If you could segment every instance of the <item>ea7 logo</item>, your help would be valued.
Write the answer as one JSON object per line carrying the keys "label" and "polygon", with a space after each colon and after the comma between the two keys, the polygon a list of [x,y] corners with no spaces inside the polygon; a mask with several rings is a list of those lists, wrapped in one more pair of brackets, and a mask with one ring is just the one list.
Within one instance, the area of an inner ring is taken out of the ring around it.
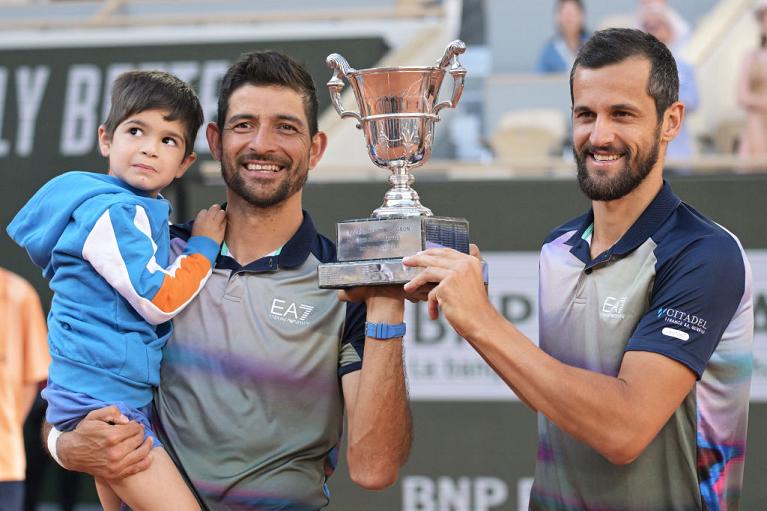
{"label": "ea7 logo", "polygon": [[274,297],[271,307],[270,312],[272,315],[290,322],[301,322],[306,321],[311,313],[314,309],[314,306],[292,302],[275,298]]}
{"label": "ea7 logo", "polygon": [[603,303],[602,312],[609,314],[622,314],[628,297],[615,298],[615,297],[608,296]]}

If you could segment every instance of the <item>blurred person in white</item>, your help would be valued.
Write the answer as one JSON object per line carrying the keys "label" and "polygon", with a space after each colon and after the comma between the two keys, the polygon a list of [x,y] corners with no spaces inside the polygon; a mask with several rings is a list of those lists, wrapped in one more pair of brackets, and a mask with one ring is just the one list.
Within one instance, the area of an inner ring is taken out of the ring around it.
{"label": "blurred person in white", "polygon": [[657,8],[663,9],[670,25],[672,34],[671,39],[668,43],[663,42],[675,55],[688,42],[692,32],[691,25],[674,9],[669,5],[667,0],[637,0],[637,7],[635,12],[630,13],[606,16],[599,24],[600,28],[616,27],[625,28],[642,28],[642,22],[643,12],[648,9]]}
{"label": "blurred person in white", "polygon": [[[640,29],[654,36],[671,50],[676,62],[679,79],[679,99],[685,106],[686,114],[694,112],[699,104],[699,95],[693,66],[680,56],[675,49],[676,43],[681,38],[676,32],[678,24],[674,22],[674,17],[669,7],[665,6],[663,2],[645,0],[640,11]],[[686,125],[684,121],[679,132],[675,139],[669,143],[667,150],[667,159],[672,160],[688,159],[695,155],[694,145]]]}
{"label": "blurred person in white", "polygon": [[641,27],[641,23],[643,12],[649,9],[662,9],[667,20],[671,28],[671,37],[668,43],[664,42],[672,51],[673,55],[687,43],[692,33],[691,25],[674,9],[668,5],[668,0],[639,0],[639,13],[638,17],[640,22],[638,26]]}
{"label": "blurred person in white", "polygon": [[555,19],[556,33],[547,41],[540,54],[536,66],[536,72],[545,73],[560,73],[569,72],[579,48],[588,39],[589,34],[585,27],[585,15],[583,2],[579,0],[558,0],[555,7]]}
{"label": "blurred person in white", "polygon": [[745,123],[739,139],[738,155],[743,158],[747,158],[767,156],[767,0],[760,0],[755,3],[754,13],[760,29],[760,43],[758,47],[750,51],[744,58],[740,72],[737,97],[738,103],[746,112]]}
{"label": "blurred person in white", "polygon": [[23,506],[26,459],[23,437],[23,424],[38,391],[40,382],[46,380],[50,358],[48,352],[46,322],[38,296],[31,284],[19,276],[0,267],[0,511],[21,511]]}

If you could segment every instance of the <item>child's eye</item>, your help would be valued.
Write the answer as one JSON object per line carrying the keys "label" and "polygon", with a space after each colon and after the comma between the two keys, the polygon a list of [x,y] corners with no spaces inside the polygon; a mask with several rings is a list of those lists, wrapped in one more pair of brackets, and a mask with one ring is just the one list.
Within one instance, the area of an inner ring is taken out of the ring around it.
{"label": "child's eye", "polygon": [[176,139],[175,139],[171,137],[165,137],[162,139],[162,143],[167,145],[174,146],[178,145]]}
{"label": "child's eye", "polygon": [[143,134],[143,132],[140,128],[136,127],[130,127],[128,131],[130,134],[135,136]]}

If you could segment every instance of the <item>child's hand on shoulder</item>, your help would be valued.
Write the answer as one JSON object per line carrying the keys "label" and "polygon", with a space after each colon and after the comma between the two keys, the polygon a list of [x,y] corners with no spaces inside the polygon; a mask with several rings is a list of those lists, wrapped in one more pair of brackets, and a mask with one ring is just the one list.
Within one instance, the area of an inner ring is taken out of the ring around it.
{"label": "child's hand on shoulder", "polygon": [[192,236],[206,236],[221,244],[224,238],[226,227],[226,217],[225,212],[217,203],[206,209],[201,210],[197,215],[195,219],[192,231]]}

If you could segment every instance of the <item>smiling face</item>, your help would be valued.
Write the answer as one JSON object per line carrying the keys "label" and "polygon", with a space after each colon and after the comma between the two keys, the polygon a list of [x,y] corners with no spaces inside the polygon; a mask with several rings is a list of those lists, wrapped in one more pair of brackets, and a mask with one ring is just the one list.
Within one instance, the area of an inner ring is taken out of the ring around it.
{"label": "smiling face", "polygon": [[576,69],[573,80],[573,150],[577,163],[579,184],[586,195],[592,200],[603,201],[616,200],[632,192],[652,173],[658,179],[662,179],[662,165],[659,161],[660,147],[677,133],[674,129],[668,130],[669,117],[668,112],[663,119],[658,120],[654,99],[646,92],[651,63],[646,58],[632,57],[619,63],[594,69],[582,67]]}
{"label": "smiling face", "polygon": [[303,99],[299,93],[290,88],[274,86],[259,86],[248,84],[237,88],[230,97],[222,133],[215,124],[209,124],[207,134],[212,153],[221,163],[223,177],[230,191],[230,200],[240,198],[253,206],[267,208],[293,198],[300,202],[300,193],[307,178],[308,171],[318,163],[326,144],[325,134],[320,132],[311,137]]}
{"label": "smiling face", "polygon": [[161,110],[146,110],[130,116],[120,123],[110,135],[102,125],[99,129],[98,135],[101,154],[109,159],[109,174],[118,178],[129,185],[154,197],[175,179],[182,176],[196,158],[194,153],[184,157],[185,150],[184,125],[179,121],[165,120],[168,112]]}

